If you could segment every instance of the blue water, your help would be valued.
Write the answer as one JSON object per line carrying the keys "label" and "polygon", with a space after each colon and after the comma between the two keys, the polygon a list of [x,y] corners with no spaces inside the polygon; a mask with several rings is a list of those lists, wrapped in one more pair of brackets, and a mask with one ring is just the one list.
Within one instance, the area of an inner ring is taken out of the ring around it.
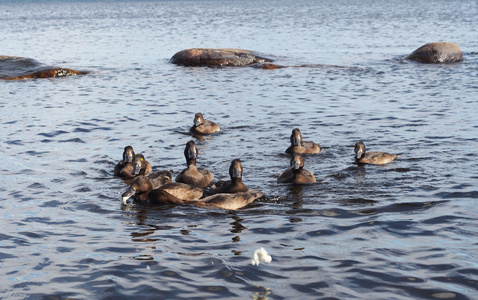
{"label": "blue water", "polygon": [[[29,57],[46,66],[59,66],[89,71],[89,75],[37,80],[0,81],[0,121],[2,128],[0,151],[0,256],[1,296],[6,299],[70,298],[109,299],[147,298],[156,299],[475,299],[478,292],[477,210],[478,146],[478,82],[477,1],[231,1],[0,1],[0,55]],[[219,181],[228,177],[228,165],[235,157],[243,161],[245,183],[267,196],[236,212],[190,206],[162,207],[120,206],[120,196],[128,186],[112,174],[126,144],[145,155],[156,170],[170,168],[176,174],[185,167],[183,149],[189,139],[195,139],[199,149],[198,165],[209,169]],[[273,70],[250,68],[188,68],[170,64],[168,59],[180,50],[194,47],[243,48],[271,55],[288,68]],[[318,180],[315,185],[295,186],[275,183],[279,174],[288,167],[290,157],[285,154],[292,128],[299,127],[305,138],[326,147],[321,154],[306,157],[305,164]],[[421,65],[402,58],[427,42],[446,41],[457,43],[464,52],[464,62],[448,65]],[[386,166],[357,166],[353,159],[353,144],[362,139],[369,149],[402,154],[398,160]],[[221,133],[200,140],[186,134],[197,111],[221,125]],[[254,250],[263,246],[273,258],[270,264],[251,265]]]}

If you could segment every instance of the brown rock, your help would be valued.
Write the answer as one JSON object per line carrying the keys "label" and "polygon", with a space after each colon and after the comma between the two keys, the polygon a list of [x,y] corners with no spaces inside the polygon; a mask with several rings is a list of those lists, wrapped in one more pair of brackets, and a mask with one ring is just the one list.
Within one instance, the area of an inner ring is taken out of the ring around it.
{"label": "brown rock", "polygon": [[407,59],[416,61],[422,63],[448,63],[457,62],[463,60],[463,55],[461,50],[459,46],[453,43],[445,42],[437,42],[435,43],[430,43],[423,46],[414,51],[412,54],[407,57]]}
{"label": "brown rock", "polygon": [[186,66],[245,66],[258,63],[271,62],[274,60],[264,57],[259,54],[249,50],[235,49],[217,49],[195,48],[191,49],[183,50],[175,54],[170,60],[171,63]]}
{"label": "brown rock", "polygon": [[272,63],[260,63],[262,64],[257,64],[253,65],[253,67],[261,69],[265,69],[270,70],[275,69],[286,68],[286,66],[279,65]]}
{"label": "brown rock", "polygon": [[7,80],[17,80],[35,78],[48,78],[69,76],[76,75],[83,75],[87,74],[87,72],[70,69],[66,68],[50,67],[46,67],[38,62],[32,59],[19,57],[8,56],[4,56],[0,55],[0,79]]}
{"label": "brown rock", "polygon": [[49,78],[60,77],[76,75],[84,75],[87,73],[85,72],[79,71],[71,69],[65,68],[52,68],[50,69],[46,69],[27,74],[21,75],[20,76],[3,78],[1,79],[8,80],[18,80],[36,78]]}

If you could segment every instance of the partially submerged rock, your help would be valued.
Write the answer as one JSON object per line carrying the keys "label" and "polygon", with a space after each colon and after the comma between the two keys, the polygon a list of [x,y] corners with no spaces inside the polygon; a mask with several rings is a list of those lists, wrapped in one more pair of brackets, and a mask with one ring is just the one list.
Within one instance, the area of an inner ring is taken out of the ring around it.
{"label": "partially submerged rock", "polygon": [[28,58],[8,56],[0,56],[0,79],[7,80],[18,80],[34,78],[50,78],[77,75],[84,75],[88,72],[75,70],[67,68],[55,67],[46,67],[35,60]]}
{"label": "partially submerged rock", "polygon": [[459,46],[453,43],[445,42],[437,42],[433,43],[430,43],[423,46],[414,51],[412,54],[407,57],[407,59],[415,61],[422,63],[451,63],[461,61],[463,60],[463,54]]}
{"label": "partially submerged rock", "polygon": [[273,63],[265,62],[267,63],[254,64],[252,67],[260,69],[265,69],[269,70],[276,69],[286,68],[286,66],[278,65]]}
{"label": "partially submerged rock", "polygon": [[197,48],[183,50],[175,54],[170,60],[170,62],[178,65],[189,66],[246,66],[254,64],[259,64],[273,61],[273,59],[265,57],[258,53],[249,50],[235,49],[219,49]]}

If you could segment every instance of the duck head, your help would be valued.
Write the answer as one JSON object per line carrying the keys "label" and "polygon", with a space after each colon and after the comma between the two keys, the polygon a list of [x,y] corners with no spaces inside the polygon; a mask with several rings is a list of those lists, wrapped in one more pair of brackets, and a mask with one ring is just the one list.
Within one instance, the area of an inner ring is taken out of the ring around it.
{"label": "duck head", "polygon": [[290,137],[291,145],[295,146],[299,146],[302,142],[302,136],[300,130],[298,128],[294,128]]}
{"label": "duck head", "polygon": [[147,177],[143,176],[137,176],[132,182],[130,186],[122,195],[122,204],[126,204],[128,199],[134,196],[138,197],[140,201],[141,200],[145,200],[146,199],[148,194],[152,189],[153,188],[152,184]]}
{"label": "duck head", "polygon": [[138,175],[143,167],[145,167],[145,159],[143,155],[141,154],[136,154],[133,159],[133,169],[132,174],[134,175]]}
{"label": "duck head", "polygon": [[355,150],[354,148],[355,154],[355,159],[360,159],[364,156],[366,152],[366,148],[363,142],[362,141],[358,141],[355,145]]}
{"label": "duck head", "polygon": [[126,163],[132,163],[134,155],[135,155],[134,151],[132,146],[127,146],[124,148],[123,157],[123,161]]}
{"label": "duck head", "polygon": [[243,171],[242,163],[241,163],[240,159],[234,159],[231,163],[229,170],[230,178],[231,176],[231,181],[237,180],[241,180],[242,179]]}
{"label": "duck head", "polygon": [[200,126],[200,125],[205,123],[204,117],[203,117],[202,113],[196,113],[195,115],[194,122],[194,126]]}
{"label": "duck head", "polygon": [[191,140],[187,142],[184,152],[184,155],[188,164],[188,165],[193,162],[195,162],[198,156],[198,150],[196,144],[193,140]]}
{"label": "duck head", "polygon": [[301,155],[297,154],[295,154],[290,161],[290,165],[292,170],[299,170],[303,168],[304,166],[304,159]]}

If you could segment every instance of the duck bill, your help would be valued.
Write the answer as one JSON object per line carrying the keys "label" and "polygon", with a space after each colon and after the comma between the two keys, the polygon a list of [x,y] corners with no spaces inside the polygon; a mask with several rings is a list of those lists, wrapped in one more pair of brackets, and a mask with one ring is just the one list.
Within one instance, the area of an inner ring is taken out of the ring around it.
{"label": "duck bill", "polygon": [[355,157],[356,159],[360,159],[362,157],[363,153],[364,152],[360,149],[358,150],[357,151]]}
{"label": "duck bill", "polygon": [[126,191],[124,192],[121,199],[123,204],[125,205],[127,204],[127,200],[135,195],[136,191],[136,190],[131,187]]}
{"label": "duck bill", "polygon": [[194,122],[194,124],[196,127],[201,125],[201,121],[199,119],[195,119]]}
{"label": "duck bill", "polygon": [[300,145],[301,141],[302,140],[298,137],[293,137],[292,140],[293,145],[296,146]]}
{"label": "duck bill", "polygon": [[292,169],[298,170],[300,167],[300,161],[294,161],[291,165]]}
{"label": "duck bill", "polygon": [[234,168],[232,172],[232,177],[235,178],[242,178],[241,170],[236,168]]}
{"label": "duck bill", "polygon": [[127,163],[131,163],[133,160],[133,154],[131,153],[127,153],[125,156],[124,161]]}
{"label": "duck bill", "polygon": [[141,170],[141,166],[137,163],[133,163],[133,166],[132,175],[136,175],[135,176],[139,174]]}
{"label": "duck bill", "polygon": [[195,149],[189,149],[188,154],[189,158],[192,159],[197,159],[197,157]]}

